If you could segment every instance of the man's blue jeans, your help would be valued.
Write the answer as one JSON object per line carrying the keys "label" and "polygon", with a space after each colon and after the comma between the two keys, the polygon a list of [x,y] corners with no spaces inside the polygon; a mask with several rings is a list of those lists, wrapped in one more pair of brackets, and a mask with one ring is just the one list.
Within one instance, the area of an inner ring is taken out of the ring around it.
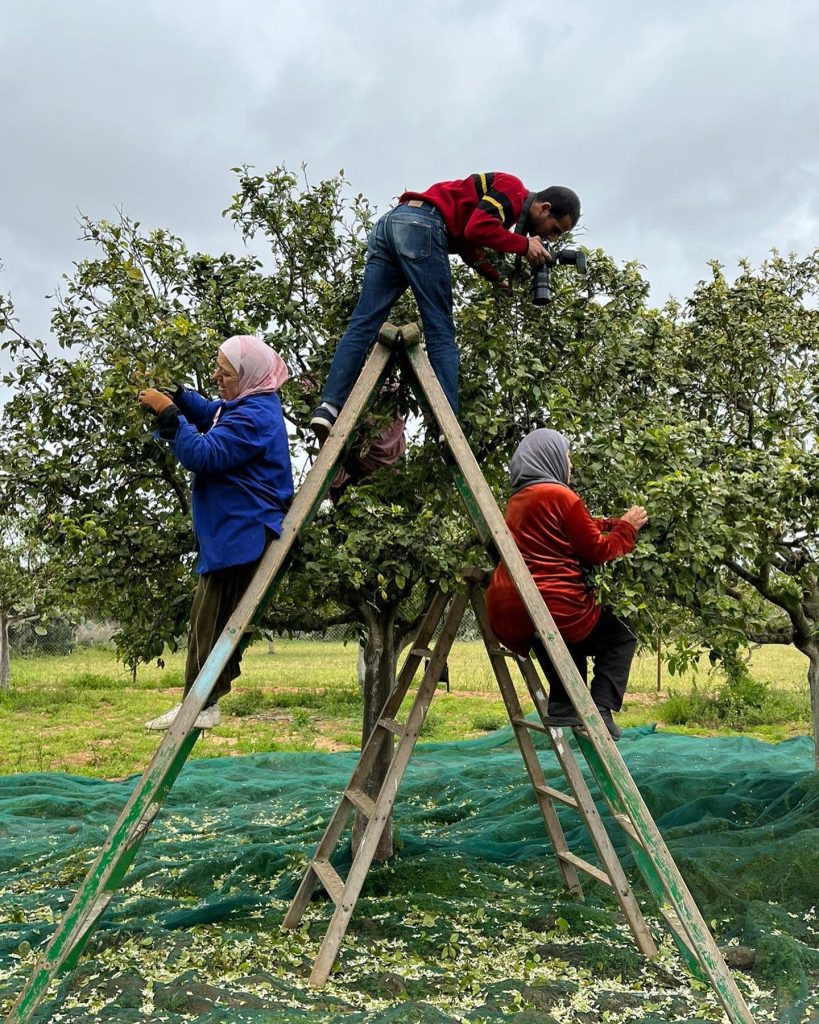
{"label": "man's blue jeans", "polygon": [[411,288],[418,305],[424,329],[426,349],[431,364],[454,411],[458,412],[458,382],[459,352],[455,342],[452,312],[452,292],[446,228],[438,211],[428,203],[418,208],[402,204],[390,211],[378,220],[370,234],[361,294],[347,330],[338,343],[321,400],[341,408],[350,394],[367,354],[391,308],[407,287]]}

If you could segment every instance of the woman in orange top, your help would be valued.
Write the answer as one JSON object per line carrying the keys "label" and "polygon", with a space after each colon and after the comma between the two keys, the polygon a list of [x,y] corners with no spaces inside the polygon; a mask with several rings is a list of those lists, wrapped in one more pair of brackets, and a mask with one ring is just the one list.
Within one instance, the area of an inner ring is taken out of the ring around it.
{"label": "woman in orange top", "polygon": [[[599,606],[583,575],[583,567],[602,564],[632,551],[637,533],[648,520],[644,507],[633,506],[619,519],[598,519],[591,517],[582,499],[569,486],[571,471],[568,438],[552,429],[538,429],[528,435],[517,448],[510,463],[512,494],[504,518],[584,681],[587,681],[587,658],[595,661],[590,693],[612,737],[618,739],[621,733],[611,714],[621,709],[637,639],[624,621],[605,606]],[[527,654],[534,638],[534,628],[504,565],[498,565],[486,595],[490,623],[498,639],[516,653]],[[545,672],[550,683],[549,715],[576,721],[574,709],[555,669]]]}

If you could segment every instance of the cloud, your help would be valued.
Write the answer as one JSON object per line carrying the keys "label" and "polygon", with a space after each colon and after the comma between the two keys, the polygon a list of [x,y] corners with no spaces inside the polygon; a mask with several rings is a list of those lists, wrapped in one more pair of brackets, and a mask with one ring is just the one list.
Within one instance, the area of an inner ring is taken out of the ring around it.
{"label": "cloud", "polygon": [[239,238],[220,216],[234,185],[230,167],[246,161],[261,168],[307,161],[313,179],[345,169],[352,186],[383,208],[404,189],[479,170],[508,169],[534,188],[560,182],[576,188],[584,202],[585,242],[645,264],[657,298],[686,294],[714,256],[730,264],[743,254],[759,261],[772,245],[803,251],[813,245],[819,213],[819,158],[814,41],[819,33],[819,9],[795,2],[690,2],[681,7],[628,0],[612,6],[584,0],[570,4],[419,1],[411,7],[393,0],[332,0],[124,2],[85,0],[49,5],[7,0],[0,35],[0,85],[7,102],[0,174],[0,254],[6,267],[0,288],[14,291],[26,325],[40,333],[47,329],[48,307],[42,298],[84,253],[76,238],[76,211],[110,217],[118,205],[147,224],[168,226],[196,248],[239,248]]}

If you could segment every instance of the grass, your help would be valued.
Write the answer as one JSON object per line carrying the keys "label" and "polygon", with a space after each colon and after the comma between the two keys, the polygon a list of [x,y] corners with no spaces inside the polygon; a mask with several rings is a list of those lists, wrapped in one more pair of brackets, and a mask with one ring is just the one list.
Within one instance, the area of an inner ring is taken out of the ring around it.
{"label": "grass", "polygon": [[[145,769],[159,738],[143,729],[143,723],[180,700],[184,655],[168,655],[165,668],[141,666],[135,681],[108,649],[82,649],[69,656],[13,659],[11,691],[0,693],[0,772],[60,771],[115,779]],[[201,737],[192,756],[211,757],[288,750],[331,751],[358,747],[361,737],[361,700],[356,675],[356,650],[353,645],[277,639],[274,654],[261,642],[249,648],[243,660],[243,673],[232,694],[221,702],[223,726]],[[650,654],[636,658],[620,723],[626,727],[660,721],[672,731],[699,734],[743,732],[772,742],[809,730],[806,661],[794,648],[764,647],[754,652],[748,667],[757,687],[751,687],[750,699],[719,713],[723,679],[704,670],[680,678],[663,676],[661,693],[656,691],[656,662]],[[451,693],[440,689],[422,732],[421,742],[472,738],[501,727],[508,720],[481,642],[456,642],[450,657]],[[532,705],[521,697],[527,713]]]}

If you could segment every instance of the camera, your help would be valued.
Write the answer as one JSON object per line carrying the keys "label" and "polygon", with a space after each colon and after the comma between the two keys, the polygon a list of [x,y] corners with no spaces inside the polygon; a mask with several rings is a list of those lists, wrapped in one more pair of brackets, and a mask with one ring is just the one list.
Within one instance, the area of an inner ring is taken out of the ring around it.
{"label": "camera", "polygon": [[575,249],[562,249],[555,252],[549,242],[543,238],[544,247],[553,257],[554,263],[547,262],[540,266],[534,266],[532,273],[532,284],[533,304],[540,306],[547,305],[552,299],[550,278],[552,268],[560,264],[573,265],[579,274],[585,274],[587,270],[587,262],[586,255],[583,251]]}

